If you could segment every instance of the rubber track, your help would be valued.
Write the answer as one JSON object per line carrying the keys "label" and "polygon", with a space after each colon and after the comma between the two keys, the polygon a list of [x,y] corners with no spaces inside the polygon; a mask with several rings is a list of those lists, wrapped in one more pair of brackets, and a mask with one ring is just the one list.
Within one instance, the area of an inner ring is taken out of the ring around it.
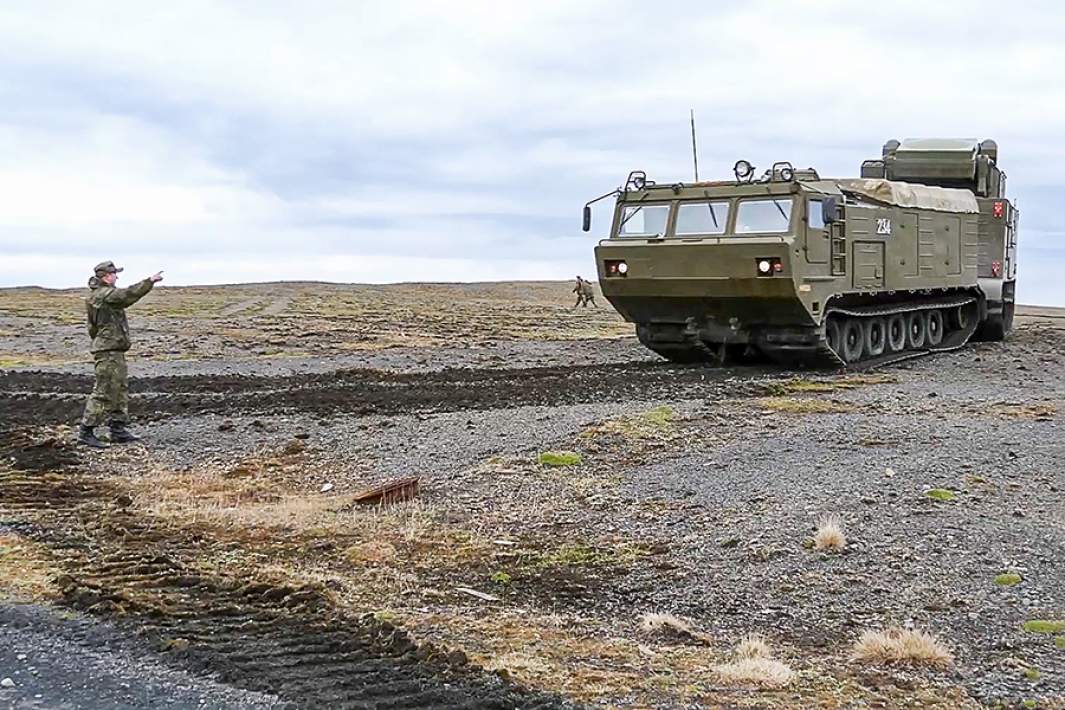
{"label": "rubber track", "polygon": [[[961,348],[970,340],[978,324],[975,318],[971,318],[969,327],[946,335],[940,346],[892,353],[854,363],[846,363],[829,345],[824,333],[821,333],[815,353],[765,349],[765,353],[781,364],[794,367],[841,368],[858,371],[897,363],[940,352],[947,352]],[[828,308],[825,315],[839,314],[859,318],[886,316],[917,311],[958,307],[973,304],[976,298],[969,296],[931,302],[852,308]]]}
{"label": "rubber track", "polygon": [[13,529],[47,546],[58,564],[69,572],[57,579],[65,604],[128,626],[163,650],[163,656],[180,667],[216,674],[225,682],[247,689],[274,694],[298,707],[363,708],[537,708],[573,707],[569,702],[550,694],[528,691],[465,663],[464,656],[428,645],[416,645],[404,631],[368,616],[353,618],[338,614],[323,591],[313,587],[291,588],[241,578],[198,566],[205,543],[202,538],[132,515],[114,503],[120,493],[105,482],[69,470],[60,475],[20,471],[0,472],[0,529]]}

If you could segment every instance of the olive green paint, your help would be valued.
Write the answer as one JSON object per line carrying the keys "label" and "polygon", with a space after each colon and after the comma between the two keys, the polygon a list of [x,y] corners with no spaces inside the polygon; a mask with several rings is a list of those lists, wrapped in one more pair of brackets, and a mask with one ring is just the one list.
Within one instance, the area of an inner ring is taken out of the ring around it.
{"label": "olive green paint", "polygon": [[[871,306],[949,295],[977,298],[981,320],[1013,306],[1017,210],[1004,197],[1005,178],[995,164],[999,150],[990,140],[978,145],[948,140],[887,144],[879,167],[862,166],[862,176],[890,179],[905,176],[910,183],[969,190],[975,198],[979,213],[944,211],[882,204],[856,194],[837,180],[819,178],[814,170],[798,170],[786,181],[776,169],[759,182],[723,181],[672,184],[632,183],[618,192],[610,235],[595,248],[600,288],[604,296],[626,320],[646,328],[682,330],[709,344],[757,344],[770,333],[823,333],[826,314],[834,308]],[[737,212],[745,201],[770,198],[792,202],[788,229],[779,233],[736,233]],[[730,205],[723,234],[677,234],[678,212],[683,205],[723,202]],[[621,233],[627,207],[669,206],[668,218],[659,233],[635,236]],[[821,200],[838,202],[837,220],[821,226]],[[770,275],[760,275],[757,266],[762,259],[779,259],[782,269]],[[625,262],[625,274],[610,270],[610,263]]]}

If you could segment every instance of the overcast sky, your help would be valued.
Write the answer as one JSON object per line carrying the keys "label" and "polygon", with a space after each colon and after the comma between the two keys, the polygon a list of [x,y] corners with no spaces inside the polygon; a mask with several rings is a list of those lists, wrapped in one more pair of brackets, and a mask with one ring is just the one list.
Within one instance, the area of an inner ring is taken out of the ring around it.
{"label": "overcast sky", "polygon": [[315,278],[336,281],[559,279],[595,272],[591,249],[607,225],[605,205],[597,213],[593,237],[580,232],[580,207],[639,167],[661,182],[691,177],[688,109],[697,112],[702,177],[724,177],[741,156],[762,167],[783,159],[829,176],[855,176],[862,159],[877,157],[886,138],[917,136],[994,137],[1021,213],[1020,300],[1065,306],[1065,220],[1060,207],[1065,190],[1065,12],[1058,3],[898,2],[481,2],[125,2],[35,2],[0,8],[0,285],[81,286],[94,262],[114,258],[132,280],[163,268],[171,284]]}

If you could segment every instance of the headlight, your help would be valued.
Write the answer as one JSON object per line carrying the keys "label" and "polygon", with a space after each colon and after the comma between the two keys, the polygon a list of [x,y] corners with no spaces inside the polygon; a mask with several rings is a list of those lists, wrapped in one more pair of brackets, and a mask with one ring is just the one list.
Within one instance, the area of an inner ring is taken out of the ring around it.
{"label": "headlight", "polygon": [[627,262],[620,262],[617,266],[617,271],[622,274],[626,274],[628,270]]}
{"label": "headlight", "polygon": [[758,264],[758,269],[760,273],[767,274],[769,273],[772,267],[770,261],[766,260],[761,260]]}

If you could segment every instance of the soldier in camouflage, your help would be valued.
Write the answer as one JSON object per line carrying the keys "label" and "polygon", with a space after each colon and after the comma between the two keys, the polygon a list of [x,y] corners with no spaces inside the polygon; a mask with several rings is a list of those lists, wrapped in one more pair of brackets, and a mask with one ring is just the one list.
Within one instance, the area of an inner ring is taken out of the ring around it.
{"label": "soldier in camouflage", "polygon": [[589,303],[598,308],[594,301],[594,290],[590,282],[583,280],[579,274],[576,278],[576,282],[572,292],[577,294],[577,301],[571,309],[572,310],[581,305],[586,308]]}
{"label": "soldier in camouflage", "polygon": [[90,294],[85,298],[89,334],[92,341],[90,349],[94,357],[95,381],[94,389],[86,404],[77,441],[90,447],[103,448],[107,445],[95,436],[95,427],[107,422],[111,431],[110,442],[125,443],[139,439],[128,430],[128,391],[125,353],[130,347],[129,331],[125,309],[145,296],[162,277],[161,271],[127,288],[117,288],[115,284],[122,269],[115,266],[112,261],[105,261],[95,266],[93,277],[89,281]]}
{"label": "soldier in camouflage", "polygon": [[585,307],[589,304],[598,309],[598,307],[594,300],[595,293],[591,282],[582,279],[582,292],[584,299]]}

